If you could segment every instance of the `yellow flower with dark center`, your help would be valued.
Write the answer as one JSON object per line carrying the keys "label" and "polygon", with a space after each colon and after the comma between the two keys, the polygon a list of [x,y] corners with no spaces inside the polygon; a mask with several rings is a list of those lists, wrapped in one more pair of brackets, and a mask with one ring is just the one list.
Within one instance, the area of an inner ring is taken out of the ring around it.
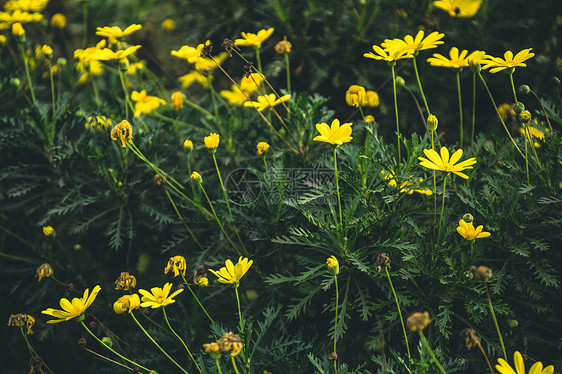
{"label": "yellow flower with dark center", "polygon": [[171,96],[171,105],[176,111],[184,107],[184,97],[182,93],[178,91],[175,91]]}
{"label": "yellow flower with dark center", "polygon": [[208,77],[202,74],[198,71],[196,70],[192,70],[192,71],[178,78],[183,88],[187,88],[189,87],[194,83],[199,83],[202,87],[207,88],[210,86],[210,77]]}
{"label": "yellow flower with dark center", "polygon": [[334,119],[329,127],[326,123],[320,123],[316,124],[316,129],[319,131],[320,135],[315,137],[313,140],[318,141],[329,143],[338,146],[351,141],[353,138],[351,137],[352,129],[351,130],[352,123],[346,123],[340,126],[340,122],[338,119]]}
{"label": "yellow flower with dark center", "polygon": [[127,272],[121,272],[120,276],[119,277],[115,282],[116,287],[114,288],[117,290],[122,290],[126,291],[128,290],[136,287],[137,282],[135,277]]}
{"label": "yellow flower with dark center", "polygon": [[428,312],[419,313],[421,312],[415,312],[408,317],[406,321],[406,326],[410,331],[415,332],[425,329],[431,321]]}
{"label": "yellow flower with dark center", "polygon": [[86,310],[90,307],[101,289],[99,285],[95,286],[90,294],[88,289],[85,290],[82,298],[74,298],[70,301],[64,297],[60,301],[60,305],[63,310],[48,308],[40,313],[50,315],[58,319],[56,319],[47,321],[47,323],[57,323],[67,321],[74,318],[82,316]]}
{"label": "yellow flower with dark center", "polygon": [[371,52],[365,53],[363,55],[364,57],[382,61],[385,61],[389,63],[395,62],[396,60],[408,58],[413,58],[413,55],[411,51],[396,49],[395,47],[389,48],[384,48],[384,49],[377,45],[373,45],[372,48],[375,53]]}
{"label": "yellow flower with dark center", "polygon": [[43,228],[43,232],[45,236],[52,236],[56,234],[55,229],[51,226],[44,226]]}
{"label": "yellow flower with dark center", "polygon": [[482,3],[482,0],[440,0],[432,2],[432,5],[437,8],[441,9],[447,12],[452,17],[465,18],[469,18],[474,16],[478,11]]}
{"label": "yellow flower with dark center", "polygon": [[175,277],[181,274],[180,273],[184,276],[185,276],[186,270],[186,261],[184,257],[182,256],[174,256],[169,259],[169,260],[167,265],[164,270],[165,274],[173,270],[174,274],[174,278]]}
{"label": "yellow flower with dark center", "polygon": [[424,153],[427,157],[427,159],[423,157],[417,157],[420,161],[420,165],[433,170],[440,170],[449,173],[451,172],[465,179],[469,178],[466,174],[462,173],[463,170],[472,169],[474,164],[477,162],[475,158],[470,158],[457,164],[463,154],[463,150],[460,149],[455,152],[449,157],[449,150],[445,147],[441,147],[440,151],[441,155],[440,155],[433,149],[423,149]]}
{"label": "yellow flower with dark center", "polygon": [[491,235],[489,232],[483,232],[483,224],[475,228],[474,229],[473,222],[467,222],[461,219],[457,228],[457,232],[467,240],[474,240],[477,238],[485,238]]}
{"label": "yellow flower with dark center", "polygon": [[260,155],[261,155],[267,152],[270,147],[270,145],[266,142],[259,142],[257,145],[257,154]]}
{"label": "yellow flower with dark center", "polygon": [[225,263],[226,266],[221,268],[217,271],[210,269],[208,270],[216,276],[217,276],[220,283],[227,283],[234,284],[237,286],[240,280],[246,273],[249,269],[253,263],[253,260],[249,260],[241,256],[240,256],[237,264],[235,266],[230,259],[227,259]]}
{"label": "yellow flower with dark center", "polygon": [[176,301],[172,299],[184,290],[180,289],[171,294],[169,294],[173,283],[166,283],[163,288],[155,287],[151,288],[151,292],[140,288],[139,293],[143,295],[142,300],[141,307],[146,307],[157,308],[166,306],[175,302]]}
{"label": "yellow flower with dark center", "polygon": [[433,66],[452,68],[458,69],[470,66],[467,58],[468,52],[467,50],[463,50],[459,53],[458,47],[452,47],[449,53],[450,59],[440,54],[436,53],[431,57],[426,60]]}
{"label": "yellow flower with dark center", "polygon": [[54,272],[52,267],[49,263],[45,263],[41,265],[36,269],[36,278],[37,276],[39,283],[43,278],[47,278],[52,276]]}
{"label": "yellow flower with dark center", "polygon": [[28,12],[39,12],[43,11],[48,4],[49,0],[10,0],[5,3],[4,8],[9,11],[14,11],[18,10]]}
{"label": "yellow flower with dark center", "polygon": [[274,31],[274,28],[270,28],[266,30],[264,29],[260,30],[257,34],[241,32],[242,39],[235,39],[235,46],[248,46],[261,47],[261,44],[271,36]]}
{"label": "yellow flower with dark center", "polygon": [[124,30],[117,26],[97,27],[96,30],[96,35],[108,38],[109,39],[120,39],[133,33],[141,29],[142,25],[138,24],[134,24],[129,26]]}
{"label": "yellow flower with dark center", "polygon": [[126,142],[132,142],[133,137],[132,132],[132,127],[128,120],[124,120],[117,124],[111,131],[111,138],[114,142],[119,139],[122,143],[122,148],[126,148]]}
{"label": "yellow flower with dark center", "polygon": [[[523,358],[519,351],[514,352],[514,361],[515,369],[506,361],[502,358],[498,358],[498,364],[495,365],[497,371],[501,374],[527,374],[524,363]],[[544,368],[542,362],[535,362],[531,367],[528,374],[554,374],[554,367],[550,365]]]}
{"label": "yellow flower with dark center", "polygon": [[121,314],[126,312],[131,313],[134,309],[138,309],[141,304],[138,294],[133,294],[131,295],[125,295],[121,297],[113,304],[113,308],[116,314]]}
{"label": "yellow flower with dark center", "polygon": [[204,142],[207,149],[211,150],[215,149],[219,146],[220,138],[219,134],[215,133],[212,133],[208,136],[204,137]]}
{"label": "yellow flower with dark center", "polygon": [[358,107],[364,103],[366,99],[366,91],[364,87],[357,85],[353,85],[348,88],[348,89],[346,93],[346,101],[347,105],[355,107]]}
{"label": "yellow flower with dark center", "polygon": [[140,92],[133,91],[131,95],[131,99],[136,102],[135,105],[135,111],[134,116],[137,117],[141,114],[150,114],[156,110],[160,105],[164,105],[167,103],[163,100],[155,96],[151,96],[147,95],[146,91],[144,90]]}
{"label": "yellow flower with dark center", "polygon": [[161,27],[163,31],[169,32],[174,31],[176,27],[176,25],[175,21],[169,18],[166,19],[162,21],[164,22],[161,23]]}
{"label": "yellow flower with dark center", "polygon": [[491,68],[489,73],[496,73],[503,70],[518,67],[526,67],[526,64],[523,62],[533,57],[535,54],[531,52],[532,48],[528,48],[523,50],[519,52],[514,56],[512,51],[506,51],[504,54],[504,58],[489,56],[482,61],[482,64],[484,64],[483,69]]}
{"label": "yellow flower with dark center", "polygon": [[367,90],[366,93],[365,98],[361,105],[364,106],[373,107],[377,107],[380,105],[380,101],[379,96],[377,92],[371,90]]}
{"label": "yellow flower with dark center", "polygon": [[439,45],[445,43],[441,40],[445,34],[435,31],[424,37],[425,34],[423,30],[419,30],[415,37],[407,35],[402,39],[394,38],[396,39],[387,39],[380,45],[387,50],[394,50],[409,53],[414,53],[423,50],[436,48]]}
{"label": "yellow flower with dark center", "polygon": [[50,22],[51,27],[56,28],[63,29],[66,27],[67,23],[66,17],[61,13],[56,13],[51,17]]}
{"label": "yellow flower with dark center", "polygon": [[255,107],[258,111],[262,111],[269,108],[272,108],[280,103],[288,101],[292,96],[289,94],[282,96],[277,99],[275,94],[271,93],[272,94],[258,96],[257,102],[253,101],[248,101],[244,103],[244,106],[249,107]]}

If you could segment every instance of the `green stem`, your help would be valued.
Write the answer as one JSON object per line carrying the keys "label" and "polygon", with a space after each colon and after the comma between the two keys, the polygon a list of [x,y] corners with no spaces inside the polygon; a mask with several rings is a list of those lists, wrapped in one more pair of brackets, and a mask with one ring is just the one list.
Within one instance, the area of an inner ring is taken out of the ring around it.
{"label": "green stem", "polygon": [[51,89],[52,101],[52,121],[51,138],[54,139],[55,131],[55,121],[56,105],[56,101],[55,88],[53,75],[52,68],[52,63],[50,58],[49,60],[48,58]]}
{"label": "green stem", "polygon": [[[437,201],[436,188],[436,170],[433,170],[433,184],[434,190],[433,188],[434,204],[434,220],[433,224],[435,225],[436,221]],[[434,135],[435,131],[431,131],[431,136],[432,148],[434,151]],[[433,228],[433,230],[433,236],[435,233]]]}
{"label": "green stem", "polygon": [[[27,335],[22,326],[21,325],[20,330],[25,341],[28,349],[32,357],[37,356],[39,356],[32,346],[31,345],[27,337]],[[52,374],[53,374],[53,372],[46,364],[42,359],[42,363],[48,371]]]}
{"label": "green stem", "polygon": [[[339,290],[337,280],[337,275],[334,275],[335,288],[336,292],[335,314],[334,327],[334,337],[333,348],[333,352],[336,353],[337,333],[338,310],[339,306]],[[337,359],[334,359],[334,373],[337,373]]]}
{"label": "green stem", "polygon": [[83,33],[82,48],[86,48],[87,42],[87,30],[88,10],[88,2],[84,0],[83,5],[83,29]]}
{"label": "green stem", "polygon": [[166,351],[162,348],[160,346],[144,328],[136,318],[133,313],[132,311],[130,314],[133,319],[141,329],[144,333],[162,353],[184,373],[188,374],[188,372],[177,363],[174,359],[170,357]]}
{"label": "green stem", "polygon": [[260,73],[262,73],[261,59],[260,54],[260,46],[258,46],[254,49],[256,49],[256,54],[257,68]]}
{"label": "green stem", "polygon": [[181,342],[191,359],[194,363],[200,373],[202,374],[202,372],[200,368],[189,349],[182,338],[179,336],[171,326],[168,319],[165,311],[165,307],[162,307],[163,315],[168,327],[177,339]]}
{"label": "green stem", "polygon": [[100,102],[99,91],[95,82],[94,76],[90,71],[89,77],[90,81],[91,81],[94,93],[95,100],[96,104],[96,108],[99,108],[100,106]]}
{"label": "green stem", "polygon": [[525,148],[525,154],[526,168],[526,172],[527,184],[530,185],[529,172],[528,152],[527,140],[528,138],[527,136],[528,128],[527,124],[524,124],[524,128],[525,134],[524,138]]}
{"label": "green stem", "polygon": [[428,115],[432,114],[431,113],[425,96],[421,83],[418,71],[415,55],[413,57],[413,62],[416,78],[418,86],[420,90],[427,114]]}
{"label": "green stem", "polygon": [[503,340],[495,314],[487,284],[486,282],[485,285],[488,301],[489,306],[494,323],[497,331],[500,342],[505,360],[507,361],[507,356]]}
{"label": "green stem", "polygon": [[339,222],[340,228],[343,228],[341,201],[340,196],[337,166],[337,147],[334,147],[334,164],[335,176],[337,195],[338,199],[339,217]]}
{"label": "green stem", "polygon": [[217,359],[216,357],[215,361],[217,369],[219,374],[223,374],[222,373],[220,365],[218,357]]}
{"label": "green stem", "polygon": [[29,68],[25,54],[24,48],[22,42],[18,42],[18,44],[22,58],[24,65],[25,70],[29,88],[33,103],[35,105],[37,104],[32,82],[30,73]]}
{"label": "green stem", "polygon": [[471,244],[470,251],[470,261],[472,262],[473,255],[474,241],[475,240],[471,240],[470,243]]}
{"label": "green stem", "polygon": [[476,75],[477,74],[473,73],[473,85],[472,89],[473,93],[472,102],[472,117],[471,138],[471,145],[472,145],[474,137],[475,131],[475,122],[476,102]]}
{"label": "green stem", "polygon": [[438,231],[437,239],[439,242],[441,230],[442,225],[442,221],[444,209],[445,199],[446,186],[447,176],[448,178],[449,174],[447,174],[444,179],[443,191],[442,204],[440,216]]}
{"label": "green stem", "polygon": [[424,335],[422,330],[417,331],[419,332],[420,339],[421,339],[433,360],[434,362],[438,367],[442,374],[447,374],[437,359],[433,351],[430,347]]}
{"label": "green stem", "polygon": [[460,147],[462,150],[463,146],[464,135],[463,126],[463,118],[462,103],[461,86],[460,79],[460,75],[461,69],[457,69],[456,73],[457,91],[459,110],[460,132]]}
{"label": "green stem", "polygon": [[39,262],[23,257],[12,255],[6,253],[0,252],[0,256],[3,257],[13,260],[25,262],[36,265],[40,263]]}
{"label": "green stem", "polygon": [[197,302],[198,304],[204,312],[212,324],[214,324],[215,323],[213,319],[210,316],[198,298],[191,288],[186,280],[185,275],[184,277],[183,272],[181,275],[184,282],[191,293]]}
{"label": "green stem", "polygon": [[401,163],[400,136],[399,119],[397,103],[396,77],[395,73],[394,62],[391,65],[393,84],[393,91],[394,105],[396,122],[397,138],[397,146],[398,160],[397,164],[399,170]]}
{"label": "green stem", "polygon": [[235,360],[233,356],[231,356],[231,358],[232,364],[236,373],[236,374],[240,374],[237,368],[237,366],[235,362]]}
{"label": "green stem", "polygon": [[511,86],[514,97],[515,103],[519,102],[518,101],[514,84],[513,76],[514,68],[512,68],[509,73]]}
{"label": "green stem", "polygon": [[109,350],[115,354],[122,359],[148,372],[152,372],[151,370],[141,365],[136,362],[129,359],[115,351],[114,349],[104,343],[94,334],[91,331],[85,324],[83,321],[80,321],[81,325],[85,328],[87,332],[97,340],[101,345]]}
{"label": "green stem", "polygon": [[[121,67],[119,65],[118,69],[118,72],[123,91],[125,96],[125,100],[126,118],[128,121],[129,117],[129,108],[132,104],[130,103],[128,91]],[[145,129],[148,131],[148,128]]]}
{"label": "green stem", "polygon": [[237,283],[234,285],[237,302],[237,305],[239,317],[239,325],[240,331],[242,334],[242,320],[240,303],[238,289],[239,284]]}
{"label": "green stem", "polygon": [[200,249],[204,249],[203,248],[192,231],[188,226],[185,221],[183,217],[180,213],[169,192],[165,187],[164,190],[176,213],[187,230]]}
{"label": "green stem", "polygon": [[[290,93],[291,91],[291,86],[290,73],[290,69],[289,58],[288,53],[285,53],[284,55],[286,70],[287,89]],[[290,117],[290,113],[289,111],[289,115]]]}
{"label": "green stem", "polygon": [[225,187],[224,186],[220,172],[216,158],[216,157],[215,153],[212,153],[212,155],[215,166],[223,194],[228,210],[230,217],[233,218],[233,217],[230,206]]}
{"label": "green stem", "polygon": [[266,162],[265,152],[263,155],[264,167],[265,165],[266,181],[269,188],[270,184],[269,182],[270,180],[269,175],[267,161]]}
{"label": "green stem", "polygon": [[391,289],[394,296],[400,318],[401,323],[405,340],[406,348],[407,348],[408,360],[411,360],[411,356],[407,335],[401,310],[397,296],[394,288],[391,279],[387,266],[385,266],[385,270],[388,278]]}

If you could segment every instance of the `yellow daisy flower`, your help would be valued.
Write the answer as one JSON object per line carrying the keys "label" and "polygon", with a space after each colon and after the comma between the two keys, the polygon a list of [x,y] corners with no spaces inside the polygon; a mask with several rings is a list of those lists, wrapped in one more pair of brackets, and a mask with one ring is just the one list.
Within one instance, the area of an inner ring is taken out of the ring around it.
{"label": "yellow daisy flower", "polygon": [[481,62],[484,64],[483,69],[492,68],[489,73],[496,73],[502,70],[517,67],[527,67],[523,62],[535,56],[535,54],[531,52],[532,48],[528,48],[521,51],[514,56],[512,51],[506,51],[504,54],[504,58],[489,56]]}
{"label": "yellow daisy flower", "polygon": [[172,285],[172,283],[166,283],[163,288],[155,287],[151,288],[151,292],[140,288],[139,293],[143,295],[141,300],[142,302],[140,306],[145,307],[157,308],[166,306],[175,302],[174,297],[183,291],[183,289],[180,289],[169,295]]}
{"label": "yellow daisy flower", "polygon": [[196,47],[192,47],[187,45],[183,46],[178,50],[176,52],[175,50],[171,51],[171,55],[180,58],[187,60],[190,63],[195,63],[201,56],[201,52],[205,45],[209,43],[209,40],[204,44],[200,44]]}
{"label": "yellow daisy flower", "polygon": [[450,17],[465,18],[469,18],[474,16],[478,11],[482,3],[482,0],[440,0],[432,2],[432,5],[437,8],[441,9],[449,13]]}
{"label": "yellow daisy flower", "polygon": [[133,91],[131,95],[131,99],[136,102],[135,105],[135,111],[134,116],[137,117],[141,114],[149,114],[153,112],[161,105],[165,105],[167,103],[163,100],[155,96],[151,96],[147,95],[146,91],[144,90],[140,92]]}
{"label": "yellow daisy flower", "polygon": [[436,53],[431,57],[426,60],[430,65],[435,66],[441,67],[454,68],[458,69],[469,66],[468,57],[467,59],[468,51],[463,49],[459,54],[459,49],[455,47],[452,47],[449,53],[450,59],[440,54]]}
{"label": "yellow daisy flower", "polygon": [[[523,358],[519,351],[514,352],[514,358],[515,370],[503,358],[498,358],[498,364],[496,364],[496,370],[501,374],[526,374]],[[554,366],[550,365],[544,368],[542,362],[535,362],[530,369],[529,374],[552,374],[554,371]]]}
{"label": "yellow daisy flower", "polygon": [[331,126],[329,126],[325,123],[316,124],[316,129],[321,133],[312,140],[326,142],[338,146],[351,141],[353,138],[351,137],[352,129],[351,130],[352,123],[346,123],[340,126],[340,122],[338,119],[334,119],[331,124]]}
{"label": "yellow daisy flower", "polygon": [[125,30],[121,30],[121,28],[117,26],[97,27],[96,31],[96,35],[108,38],[109,39],[119,39],[129,35],[141,29],[142,25],[138,24],[129,25]]}
{"label": "yellow daisy flower", "polygon": [[419,30],[415,37],[407,35],[402,39],[394,38],[396,39],[386,39],[381,45],[384,49],[402,51],[410,53],[414,53],[418,51],[435,48],[439,45],[445,43],[441,40],[445,35],[436,31],[431,33],[424,38],[424,30]]}
{"label": "yellow daisy flower", "polygon": [[245,103],[248,99],[247,97],[249,94],[239,89],[236,85],[232,85],[230,90],[222,90],[219,92],[221,96],[227,100],[229,104],[233,106],[236,105],[241,105]]}
{"label": "yellow daisy flower", "polygon": [[420,165],[433,170],[440,170],[446,172],[451,172],[465,179],[469,178],[466,174],[462,173],[463,170],[474,168],[470,165],[473,165],[477,162],[475,158],[470,158],[460,163],[456,164],[462,156],[464,150],[460,149],[455,152],[449,157],[449,150],[445,147],[441,147],[440,151],[441,155],[440,155],[433,149],[424,149],[423,152],[429,158],[419,157]]}
{"label": "yellow daisy flower", "polygon": [[60,305],[63,310],[48,308],[40,313],[50,315],[58,319],[56,319],[47,321],[47,323],[57,323],[66,321],[81,316],[88,309],[95,299],[101,289],[102,288],[98,285],[93,288],[91,295],[88,288],[85,290],[82,298],[74,298],[70,301],[64,297],[60,301]]}
{"label": "yellow daisy flower", "polygon": [[244,106],[249,107],[255,107],[258,111],[262,111],[268,108],[271,108],[283,102],[288,101],[292,96],[289,94],[282,96],[277,99],[275,94],[271,93],[272,94],[258,96],[257,102],[253,101],[248,101],[244,103]]}
{"label": "yellow daisy flower", "polygon": [[218,146],[220,141],[220,137],[219,134],[215,133],[212,133],[208,136],[204,137],[204,142],[207,149],[216,149]]}
{"label": "yellow daisy flower", "polygon": [[474,229],[473,222],[467,222],[461,219],[457,228],[457,232],[467,240],[473,240],[477,238],[485,238],[491,235],[489,232],[483,232],[483,224]]}
{"label": "yellow daisy flower", "polygon": [[367,58],[389,62],[393,62],[399,59],[413,58],[413,54],[409,51],[398,49],[394,47],[390,48],[384,48],[384,49],[377,45],[373,45],[372,48],[375,53],[371,52],[365,53],[362,55]]}
{"label": "yellow daisy flower", "polygon": [[235,46],[248,46],[261,47],[261,44],[271,36],[274,31],[274,28],[270,28],[266,30],[264,29],[260,30],[257,34],[241,32],[242,39],[235,39]]}
{"label": "yellow daisy flower", "polygon": [[45,9],[49,1],[50,0],[10,0],[4,4],[5,10],[12,11],[18,10],[28,12],[40,12]]}
{"label": "yellow daisy flower", "polygon": [[193,70],[188,73],[178,78],[181,83],[183,88],[187,88],[191,86],[194,82],[199,84],[204,88],[208,88],[210,84],[210,78],[202,74],[198,71],[197,70]]}
{"label": "yellow daisy flower", "polygon": [[217,271],[210,269],[208,270],[216,276],[217,276],[220,283],[228,283],[238,285],[240,280],[246,273],[249,269],[253,263],[253,260],[249,260],[241,256],[240,256],[237,264],[235,266],[230,259],[227,259],[225,263],[226,266],[221,268]]}

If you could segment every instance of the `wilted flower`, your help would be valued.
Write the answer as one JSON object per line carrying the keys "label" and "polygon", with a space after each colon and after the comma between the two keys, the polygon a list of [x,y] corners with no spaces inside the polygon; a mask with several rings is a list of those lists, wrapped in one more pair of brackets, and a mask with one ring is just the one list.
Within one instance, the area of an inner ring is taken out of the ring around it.
{"label": "wilted flower", "polygon": [[388,268],[390,268],[391,261],[388,254],[386,253],[382,253],[378,254],[376,259],[376,263],[378,270],[379,274],[383,267]]}
{"label": "wilted flower", "polygon": [[172,283],[166,283],[163,288],[155,287],[151,288],[150,292],[143,289],[139,289],[139,293],[143,295],[142,300],[141,307],[146,307],[157,308],[166,306],[175,302],[174,297],[183,291],[183,289],[180,289],[169,295],[172,285]]}
{"label": "wilted flower", "polygon": [[66,28],[67,22],[66,18],[63,14],[59,13],[56,13],[51,17],[50,22],[51,27],[62,29]]}
{"label": "wilted flower", "polygon": [[114,288],[117,290],[122,290],[126,291],[128,290],[136,287],[137,282],[135,277],[127,272],[121,272],[120,276],[118,278],[115,282],[116,287]]}
{"label": "wilted flower", "polygon": [[112,129],[111,134],[111,139],[115,142],[118,138],[122,143],[122,148],[126,148],[126,141],[131,142],[133,138],[132,131],[132,127],[128,120],[123,120]]}
{"label": "wilted flower", "polygon": [[275,45],[274,50],[279,54],[287,54],[291,52],[292,48],[292,44],[288,41],[286,36],[284,36],[283,40],[279,42]]}
{"label": "wilted flower", "polygon": [[425,329],[431,321],[429,317],[429,313],[427,311],[422,313],[418,312],[413,313],[407,318],[406,322],[406,326],[410,331],[415,332]]}
{"label": "wilted flower", "polygon": [[36,269],[36,278],[37,276],[39,282],[44,278],[52,277],[53,273],[53,269],[51,265],[47,263],[45,263],[41,265]]}
{"label": "wilted flower", "polygon": [[353,85],[348,88],[348,89],[346,93],[346,101],[347,105],[351,106],[358,107],[363,104],[366,100],[366,91],[364,87],[357,85]]}
{"label": "wilted flower", "polygon": [[57,323],[67,321],[74,318],[82,316],[87,309],[88,309],[95,299],[101,288],[98,284],[93,290],[91,294],[89,294],[89,289],[85,290],[82,298],[74,298],[70,301],[64,297],[60,301],[60,305],[63,310],[48,308],[40,313],[50,315],[58,319],[56,319],[47,321],[47,323]]}
{"label": "wilted flower", "polygon": [[243,344],[239,336],[232,333],[233,332],[227,332],[222,338],[217,341],[220,347],[221,353],[230,352],[230,355],[233,357],[237,356],[241,351],[243,347]]}
{"label": "wilted flower", "polygon": [[474,347],[479,345],[480,343],[479,337],[476,335],[476,331],[472,329],[468,328],[466,329],[465,329],[460,332],[460,336],[462,340],[465,347],[469,350],[470,350]]}
{"label": "wilted flower", "polygon": [[85,125],[84,124],[85,129],[95,129],[96,131],[100,131],[104,128],[106,128],[112,126],[112,119],[102,115],[103,116],[89,116]]}
{"label": "wilted flower", "polygon": [[167,265],[164,270],[165,274],[173,270],[174,274],[174,278],[175,277],[181,274],[180,273],[184,276],[185,276],[186,270],[186,261],[184,257],[182,256],[174,256],[169,259],[169,260]]}
{"label": "wilted flower", "polygon": [[134,294],[130,295],[125,295],[121,297],[113,304],[113,308],[116,314],[121,314],[125,312],[131,313],[134,309],[138,309],[141,304],[140,299],[138,294]]}
{"label": "wilted flower", "polygon": [[270,145],[266,142],[259,142],[257,145],[257,154],[260,155],[261,155],[267,152],[270,147]]}
{"label": "wilted flower", "polygon": [[485,266],[480,266],[476,267],[472,265],[469,271],[473,274],[475,280],[477,281],[486,282],[491,278],[493,274],[491,269]]}
{"label": "wilted flower", "polygon": [[351,141],[353,138],[351,137],[352,129],[351,130],[352,123],[346,123],[340,126],[340,122],[338,119],[334,119],[329,127],[326,123],[320,123],[316,124],[316,129],[319,131],[320,135],[316,137],[312,140],[317,141],[326,142],[338,146]]}
{"label": "wilted flower", "polygon": [[43,228],[43,232],[45,236],[54,236],[57,234],[52,226],[44,226]]}
{"label": "wilted flower", "polygon": [[35,333],[31,329],[35,322],[35,318],[30,315],[26,314],[23,314],[19,313],[21,314],[10,315],[7,325],[11,327],[24,327],[24,325],[27,329],[26,334],[31,334]]}

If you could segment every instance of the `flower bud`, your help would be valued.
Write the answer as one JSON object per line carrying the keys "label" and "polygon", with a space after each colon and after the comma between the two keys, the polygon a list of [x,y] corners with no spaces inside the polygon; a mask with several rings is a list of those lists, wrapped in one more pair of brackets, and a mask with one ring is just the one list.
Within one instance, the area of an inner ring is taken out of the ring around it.
{"label": "flower bud", "polygon": [[518,327],[518,321],[513,319],[508,319],[507,321],[508,325],[510,328],[514,328]]}
{"label": "flower bud", "polygon": [[527,85],[521,85],[518,89],[518,90],[521,94],[526,95],[529,93],[530,93],[530,87]]}
{"label": "flower bud", "polygon": [[194,171],[193,172],[190,177],[192,182],[197,184],[201,184],[202,182],[202,177],[198,172]]}
{"label": "flower bud", "polygon": [[558,77],[554,76],[553,75],[552,81],[551,79],[553,85],[556,87],[560,86],[560,79]]}
{"label": "flower bud", "polygon": [[514,110],[516,114],[518,114],[525,110],[525,108],[524,104],[520,102],[515,102],[517,103],[513,104],[513,110]]}
{"label": "flower bud", "polygon": [[427,119],[427,124],[428,130],[432,132],[436,131],[436,130],[438,126],[438,120],[436,116],[432,114],[430,114]]}
{"label": "flower bud", "polygon": [[192,141],[188,139],[189,140],[185,140],[183,146],[185,151],[188,153],[192,152],[193,148],[193,143]]}
{"label": "flower bud", "polygon": [[67,23],[66,17],[62,14],[60,13],[56,13],[51,17],[50,22],[51,27],[56,28],[62,29],[66,27]]}
{"label": "flower bud", "polygon": [[399,86],[405,87],[405,81],[403,77],[401,76],[397,76],[396,79],[396,84]]}
{"label": "flower bud", "polygon": [[13,36],[15,36],[17,40],[21,42],[25,41],[25,30],[22,25],[21,23],[17,22],[12,25],[12,32]]}
{"label": "flower bud", "polygon": [[52,48],[48,45],[43,45],[41,49],[42,52],[49,60],[52,56],[53,52]]}
{"label": "flower bud", "polygon": [[522,124],[528,124],[531,120],[531,113],[527,110],[525,110],[519,113],[519,118]]}
{"label": "flower bud", "polygon": [[56,236],[56,232],[54,228],[51,226],[44,226],[43,228],[43,232],[45,236]]}
{"label": "flower bud", "polygon": [[473,222],[474,218],[473,217],[470,213],[467,213],[463,215],[462,220],[466,222],[466,223],[470,223]]}
{"label": "flower bud", "polygon": [[112,341],[113,340],[109,337],[105,336],[101,339],[102,341],[102,343],[108,347],[110,347],[111,348],[113,344]]}
{"label": "flower bud", "polygon": [[10,84],[11,84],[16,87],[19,87],[21,83],[21,80],[18,78],[13,77],[13,78],[10,79]]}
{"label": "flower bud", "polygon": [[326,262],[328,269],[331,274],[335,276],[335,275],[339,274],[340,269],[339,268],[339,263],[336,257],[332,255],[332,256],[329,257]]}
{"label": "flower bud", "polygon": [[364,118],[365,124],[374,125],[376,121],[375,120],[374,116],[370,115],[366,115]]}

